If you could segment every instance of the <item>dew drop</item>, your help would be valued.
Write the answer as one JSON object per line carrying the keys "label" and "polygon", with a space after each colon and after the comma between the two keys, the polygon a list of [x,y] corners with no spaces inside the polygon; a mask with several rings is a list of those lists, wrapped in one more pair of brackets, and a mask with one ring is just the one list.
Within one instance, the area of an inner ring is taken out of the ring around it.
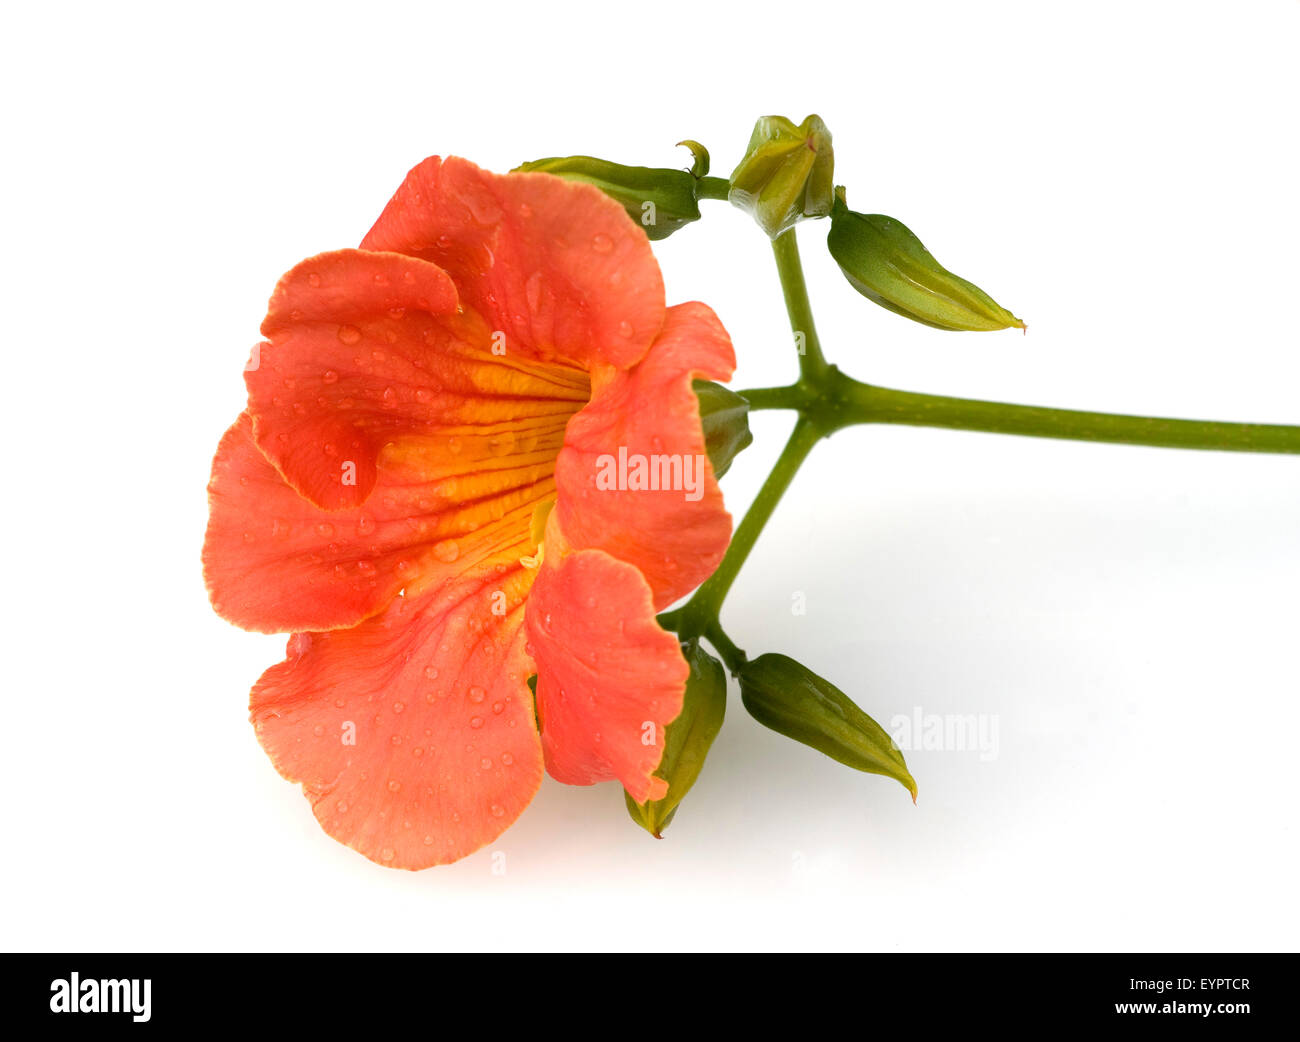
{"label": "dew drop", "polygon": [[482,727],[483,723],[483,719],[479,716],[475,716],[470,719],[470,726],[474,729],[478,729]]}
{"label": "dew drop", "polygon": [[339,374],[333,370],[326,370],[322,375],[322,379],[325,384],[333,384],[337,382],[339,378]]}
{"label": "dew drop", "polygon": [[542,277],[540,272],[534,272],[527,280],[525,284],[525,293],[529,308],[534,311],[538,311],[541,300],[541,293]]}
{"label": "dew drop", "polygon": [[449,563],[453,562],[458,558],[460,550],[456,540],[442,540],[434,546],[433,551],[437,558],[445,563]]}
{"label": "dew drop", "polygon": [[591,243],[592,249],[599,253],[605,254],[610,252],[613,247],[613,242],[609,237],[603,234],[597,234],[592,238]]}
{"label": "dew drop", "polygon": [[476,704],[483,702],[486,696],[486,692],[483,688],[475,686],[470,688],[468,693],[470,701]]}
{"label": "dew drop", "polygon": [[340,325],[337,335],[339,340],[346,345],[353,345],[359,342],[362,335],[360,330],[355,325]]}

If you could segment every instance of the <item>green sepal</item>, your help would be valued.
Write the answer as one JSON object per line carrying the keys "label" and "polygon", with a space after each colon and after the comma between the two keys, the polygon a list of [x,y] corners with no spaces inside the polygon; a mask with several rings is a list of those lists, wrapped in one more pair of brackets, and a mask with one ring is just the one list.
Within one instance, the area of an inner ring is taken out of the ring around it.
{"label": "green sepal", "polygon": [[710,167],[710,156],[706,147],[699,142],[689,139],[685,139],[677,143],[679,147],[685,147],[692,152],[693,162],[690,172],[692,176],[698,179],[708,175]]}

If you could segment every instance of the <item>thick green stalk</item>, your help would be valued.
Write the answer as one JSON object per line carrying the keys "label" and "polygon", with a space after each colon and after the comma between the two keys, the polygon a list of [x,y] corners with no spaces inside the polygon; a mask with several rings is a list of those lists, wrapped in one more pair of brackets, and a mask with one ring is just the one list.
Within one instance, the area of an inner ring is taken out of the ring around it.
{"label": "thick green stalk", "polygon": [[670,628],[675,628],[683,640],[709,633],[716,624],[721,605],[764,527],[791,483],[800,466],[822,434],[816,425],[800,417],[779,458],[734,534],[725,556],[713,574],[696,592],[690,601],[677,611],[661,617],[661,623]]}
{"label": "thick green stalk", "polygon": [[772,245],[787,311],[798,350],[801,383],[810,384],[816,383],[828,369],[816,330],[797,244],[795,228],[791,228],[773,240]]}
{"label": "thick green stalk", "polygon": [[860,383],[832,369],[830,376],[816,391],[801,383],[785,388],[762,388],[738,392],[750,402],[751,409],[789,408],[817,416],[819,424],[828,431],[864,423],[883,423],[967,430],[1061,439],[1192,449],[1287,454],[1300,454],[1300,426],[1157,418],[1008,404],[901,391]]}
{"label": "thick green stalk", "polygon": [[729,188],[729,179],[715,176],[705,176],[697,180],[696,195],[698,199],[706,199],[724,201],[728,200]]}

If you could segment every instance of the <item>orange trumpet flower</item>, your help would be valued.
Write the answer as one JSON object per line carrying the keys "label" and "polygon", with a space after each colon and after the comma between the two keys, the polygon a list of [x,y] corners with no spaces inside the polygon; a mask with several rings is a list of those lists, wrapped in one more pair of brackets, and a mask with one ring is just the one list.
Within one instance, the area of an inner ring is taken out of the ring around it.
{"label": "orange trumpet flower", "polygon": [[[712,573],[727,546],[732,525],[707,459],[692,379],[729,379],[735,363],[730,339],[712,311],[699,302],[666,307],[662,279],[644,231],[598,189],[542,173],[491,174],[461,159],[433,157],[412,170],[359,248],[320,254],[285,274],[272,297],[255,363],[247,373],[248,407],[220,442],[212,470],[203,570],[215,610],[250,631],[291,632],[285,661],[268,669],[251,691],[251,715],[260,741],[282,776],[301,784],[326,832],[381,864],[413,870],[456,860],[494,840],[532,800],[544,771],[571,785],[618,780],[638,802],[663,797],[667,784],[657,777],[666,726],[679,714],[688,670],[674,635],[660,628],[654,616]],[[629,458],[695,482],[626,480]]]}

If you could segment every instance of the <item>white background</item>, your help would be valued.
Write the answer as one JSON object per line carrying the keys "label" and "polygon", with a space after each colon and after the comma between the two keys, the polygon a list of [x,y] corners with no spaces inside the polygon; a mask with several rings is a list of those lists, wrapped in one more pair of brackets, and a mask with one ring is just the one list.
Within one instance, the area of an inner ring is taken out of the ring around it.
{"label": "white background", "polygon": [[[1000,723],[998,757],[954,750],[912,752],[918,806],[894,782],[853,772],[753,724],[736,697],[707,769],[661,843],[630,824],[616,785],[572,789],[551,782],[500,842],[454,866],[409,875],[379,868],[323,835],[298,790],[277,777],[246,723],[246,691],[284,642],[235,630],[209,611],[198,568],[210,453],[243,403],[242,366],[276,277],[305,255],[358,242],[408,168],[429,153],[458,153],[499,171],[536,156],[587,152],[630,163],[685,165],[684,136],[705,141],[725,177],[759,115],[820,113],[834,133],[838,177],[855,208],[902,218],[940,258],[1029,321],[1029,334],[950,334],[912,325],[855,296],[822,250],[823,223],[799,236],[827,353],[853,374],[884,385],[1034,404],[1300,424],[1297,102],[1300,7],[1294,2],[956,3],[548,4],[9,5],[3,18],[4,499],[3,946],[20,949],[382,949],[465,948],[1272,949],[1296,947],[1296,658],[1300,460],[1073,444],[918,429],[854,429],[819,448],[761,541],[724,612],[729,631],[747,651],[784,650],[833,679],[885,724],[897,713],[986,714]],[[657,246],[672,302],[701,297],[719,311],[742,357],[737,387],[785,381],[795,366],[766,240],[738,210],[713,202],[700,223]],[[738,516],[769,466],[791,421],[768,413],[723,488]]]}

